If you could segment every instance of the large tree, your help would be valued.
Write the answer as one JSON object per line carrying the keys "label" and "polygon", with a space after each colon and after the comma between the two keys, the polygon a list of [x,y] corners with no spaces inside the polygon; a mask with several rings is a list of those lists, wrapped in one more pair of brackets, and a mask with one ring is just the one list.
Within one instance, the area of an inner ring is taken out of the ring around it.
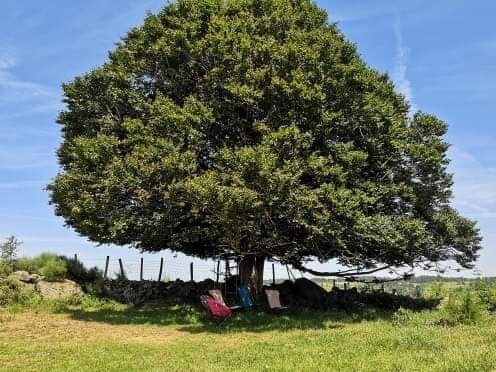
{"label": "large tree", "polygon": [[141,27],[134,28],[122,39],[105,64],[64,85],[66,109],[58,116],[64,138],[58,153],[61,170],[49,188],[56,211],[75,230],[95,242],[129,245],[148,252],[169,249],[202,258],[215,257],[223,252],[240,255],[242,281],[253,280],[259,288],[264,262],[268,257],[318,275],[304,265],[308,260],[335,261],[349,269],[329,274],[344,275],[370,274],[384,268],[429,267],[443,261],[456,261],[461,267],[471,268],[480,248],[480,236],[475,224],[450,207],[452,177],[448,173],[447,144],[443,138],[448,126],[434,116],[420,112],[410,115],[408,101],[398,93],[389,77],[367,66],[355,48],[327,18],[326,13],[309,0],[177,0],[157,14],[149,14]]}

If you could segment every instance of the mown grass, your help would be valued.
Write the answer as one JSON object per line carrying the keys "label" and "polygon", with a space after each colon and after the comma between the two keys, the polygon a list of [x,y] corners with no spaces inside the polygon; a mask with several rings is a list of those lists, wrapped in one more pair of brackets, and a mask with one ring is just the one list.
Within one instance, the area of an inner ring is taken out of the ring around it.
{"label": "mown grass", "polygon": [[86,300],[75,306],[68,303],[63,305],[41,304],[29,310],[13,307],[0,311],[0,370],[11,371],[205,371],[217,370],[238,371],[492,371],[496,366],[496,322],[492,317],[474,325],[443,326],[439,321],[439,312],[402,312],[395,314],[366,310],[359,313],[329,312],[295,309],[283,315],[268,314],[261,311],[239,314],[222,327],[216,327],[199,309],[188,307],[146,307],[138,309],[110,302]]}

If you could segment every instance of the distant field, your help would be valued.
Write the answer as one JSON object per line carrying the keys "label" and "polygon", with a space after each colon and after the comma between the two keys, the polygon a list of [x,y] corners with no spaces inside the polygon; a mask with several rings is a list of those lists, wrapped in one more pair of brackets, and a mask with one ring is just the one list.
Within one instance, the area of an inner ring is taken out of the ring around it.
{"label": "distant field", "polygon": [[434,324],[435,312],[415,313],[413,319],[399,322],[397,318],[386,314],[370,312],[355,315],[336,312],[301,311],[279,316],[256,312],[239,315],[222,328],[213,327],[201,312],[193,309],[176,307],[134,310],[122,304],[98,309],[74,308],[57,313],[45,311],[0,311],[0,371],[214,371],[218,370],[233,371],[328,371],[490,371],[496,368],[496,322],[492,318],[481,326],[462,326],[446,327]]}

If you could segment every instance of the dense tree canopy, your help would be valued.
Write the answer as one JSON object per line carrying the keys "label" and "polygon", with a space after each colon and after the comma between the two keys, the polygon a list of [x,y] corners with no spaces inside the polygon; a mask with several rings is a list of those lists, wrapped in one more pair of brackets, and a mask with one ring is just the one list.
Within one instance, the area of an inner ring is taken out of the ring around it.
{"label": "dense tree canopy", "polygon": [[367,66],[354,47],[318,7],[308,0],[179,0],[165,7],[159,14],[147,16],[143,25],[131,30],[111,53],[107,63],[64,85],[66,110],[59,115],[64,140],[58,153],[62,170],[49,187],[56,212],[74,229],[95,242],[128,245],[147,251],[169,249],[204,258],[230,252],[246,257],[272,258],[304,270],[306,260],[336,261],[354,271],[369,273],[383,267],[424,267],[451,259],[466,268],[471,267],[480,248],[480,238],[474,222],[460,216],[450,205],[452,178],[447,172],[446,124],[431,115],[419,112],[410,116],[408,102],[398,93],[389,77]]}

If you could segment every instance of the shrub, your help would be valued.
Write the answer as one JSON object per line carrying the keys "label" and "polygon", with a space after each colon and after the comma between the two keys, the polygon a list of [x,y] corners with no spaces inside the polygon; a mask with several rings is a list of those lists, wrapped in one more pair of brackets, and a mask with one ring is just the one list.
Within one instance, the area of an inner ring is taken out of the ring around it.
{"label": "shrub", "polygon": [[87,269],[83,264],[83,263],[73,258],[69,258],[64,256],[59,257],[65,262],[67,268],[67,272],[66,276],[67,278],[76,282],[81,286],[84,292],[89,293],[96,295],[102,295],[104,286],[103,272],[96,267],[91,268]]}
{"label": "shrub", "polygon": [[486,318],[488,314],[487,309],[475,292],[474,290],[464,290],[450,293],[442,309],[441,315],[442,317],[442,321],[449,325],[466,324],[474,324]]}
{"label": "shrub", "polygon": [[105,282],[103,278],[99,278],[92,282],[89,282],[81,285],[82,288],[85,293],[90,294],[96,296],[104,296],[105,294]]}
{"label": "shrub", "polygon": [[442,299],[446,297],[447,295],[447,291],[443,282],[441,281],[434,281],[425,291],[425,297],[433,299]]}
{"label": "shrub", "polygon": [[55,254],[46,252],[32,258],[26,257],[22,257],[9,264],[4,261],[0,263],[0,276],[6,276],[15,271],[26,271],[30,273],[36,273],[44,276],[46,280],[51,281],[59,280],[65,278],[67,271],[66,262]]}
{"label": "shrub", "polygon": [[4,280],[0,280],[0,306],[5,306],[19,304],[26,304],[31,302],[38,296],[35,292],[24,287],[22,284],[15,280],[11,279],[6,279]]}
{"label": "shrub", "polygon": [[103,280],[103,274],[101,270],[96,267],[88,269],[84,267],[83,263],[74,259],[63,256],[59,256],[52,253],[46,252],[32,258],[26,257],[22,257],[14,261],[11,265],[4,261],[0,261],[0,277],[8,276],[13,271],[26,271],[30,273],[36,273],[44,276],[46,280],[51,281],[59,280],[65,278],[70,279],[80,284],[83,288],[87,287],[95,288],[100,287]]}
{"label": "shrub", "polygon": [[67,268],[65,262],[61,259],[55,256],[55,258],[48,260],[47,259],[39,269],[39,273],[44,276],[45,280],[50,281],[55,281],[60,280],[65,278],[67,272]]}
{"label": "shrub", "polygon": [[490,311],[496,311],[496,283],[493,281],[485,279],[479,279],[474,281],[471,285],[471,289],[476,293],[480,300],[486,307]]}
{"label": "shrub", "polygon": [[392,324],[395,326],[403,326],[407,324],[411,321],[412,316],[412,312],[409,310],[401,307],[393,314],[392,319]]}
{"label": "shrub", "polygon": [[67,269],[67,278],[72,280],[82,285],[95,282],[103,278],[103,272],[96,267],[91,268],[87,269],[82,262],[78,261],[73,258],[69,258],[64,256],[59,257],[65,262]]}
{"label": "shrub", "polygon": [[2,261],[0,261],[0,278],[2,277],[6,277],[12,273],[13,272],[12,265],[6,262]]}
{"label": "shrub", "polygon": [[431,325],[436,323],[439,319],[439,315],[437,311],[427,310],[417,311],[419,310],[411,310],[403,308],[399,308],[392,316],[392,325],[396,327],[411,326],[416,326],[418,327]]}
{"label": "shrub", "polygon": [[55,254],[50,252],[44,252],[33,258],[33,260],[38,270],[45,266],[48,262],[57,260],[61,259]]}
{"label": "shrub", "polygon": [[[340,303],[342,309],[353,308],[357,302],[379,309],[389,311],[395,311],[401,308],[413,310],[422,310],[433,309],[438,306],[439,300],[435,298],[428,299],[426,298],[414,298],[409,296],[399,295],[395,295],[385,292],[379,291],[365,292],[363,293],[348,291],[337,292],[338,297],[341,297]],[[336,295],[332,295],[331,291],[331,303],[334,303]]]}
{"label": "shrub", "polygon": [[38,272],[38,268],[35,259],[27,257],[21,257],[14,262],[14,270],[17,271],[25,271],[30,273],[34,273]]}

